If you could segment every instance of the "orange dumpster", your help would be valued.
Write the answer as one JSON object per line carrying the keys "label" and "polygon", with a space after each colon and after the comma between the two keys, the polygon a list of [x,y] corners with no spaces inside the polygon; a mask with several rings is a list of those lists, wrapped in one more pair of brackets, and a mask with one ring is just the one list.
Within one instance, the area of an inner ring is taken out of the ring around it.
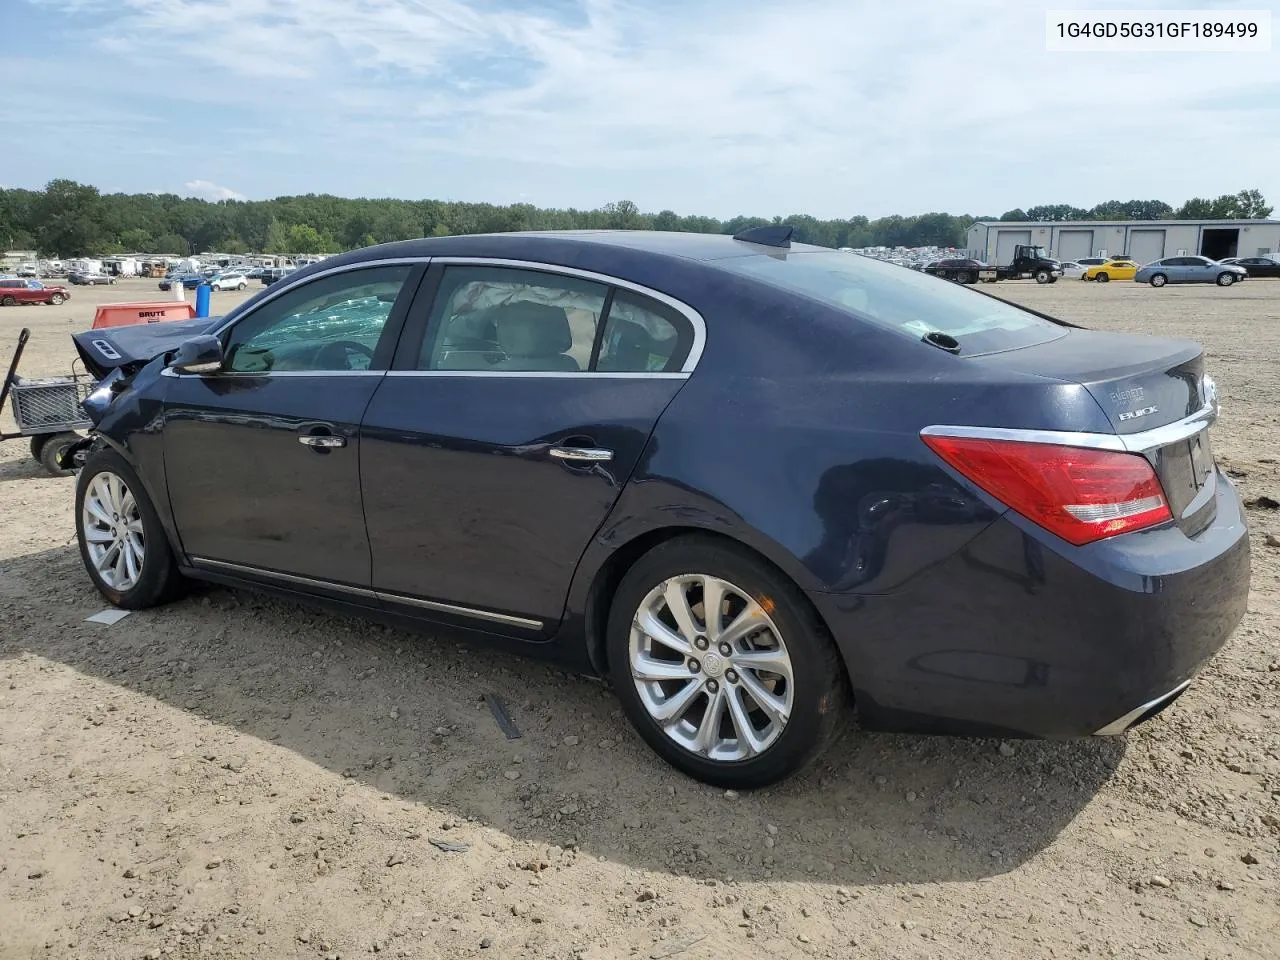
{"label": "orange dumpster", "polygon": [[103,304],[97,307],[92,329],[97,329],[158,322],[185,320],[195,317],[195,307],[188,302],[171,300],[158,302],[138,302]]}

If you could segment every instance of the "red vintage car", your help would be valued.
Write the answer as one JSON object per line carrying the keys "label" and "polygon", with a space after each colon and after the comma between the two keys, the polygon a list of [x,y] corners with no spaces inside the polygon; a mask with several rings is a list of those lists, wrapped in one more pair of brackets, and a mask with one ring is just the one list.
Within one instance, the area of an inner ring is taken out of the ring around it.
{"label": "red vintage car", "polygon": [[71,298],[71,293],[59,285],[48,286],[37,280],[17,278],[0,279],[0,306],[10,306],[21,304],[41,303],[57,305]]}

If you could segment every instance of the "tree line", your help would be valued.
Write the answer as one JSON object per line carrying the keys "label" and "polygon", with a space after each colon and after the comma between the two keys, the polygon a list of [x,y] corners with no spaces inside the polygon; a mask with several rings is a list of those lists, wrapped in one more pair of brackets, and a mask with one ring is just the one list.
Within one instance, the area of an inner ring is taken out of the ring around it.
{"label": "tree line", "polygon": [[35,249],[45,257],[101,256],[129,252],[188,254],[203,251],[309,254],[334,252],[394,240],[473,233],[565,229],[647,229],[732,234],[749,227],[771,224],[791,224],[797,241],[831,247],[932,246],[964,248],[966,230],[976,220],[1056,221],[1078,219],[1260,218],[1272,212],[1256,189],[1212,199],[1193,198],[1176,209],[1160,201],[1110,201],[1088,209],[1059,204],[1011,210],[998,217],[930,213],[902,216],[820,219],[804,214],[770,218],[741,216],[726,220],[666,211],[648,214],[626,199],[592,210],[541,208],[528,204],[501,205],[432,200],[366,199],[311,194],[260,201],[209,201],[170,194],[103,194],[94,186],[57,178],[42,190],[0,189],[0,244],[5,249]]}

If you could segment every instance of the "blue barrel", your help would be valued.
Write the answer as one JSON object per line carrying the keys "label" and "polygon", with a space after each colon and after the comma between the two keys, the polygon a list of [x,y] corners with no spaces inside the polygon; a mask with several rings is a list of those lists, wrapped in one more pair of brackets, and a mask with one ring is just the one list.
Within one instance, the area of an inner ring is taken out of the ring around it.
{"label": "blue barrel", "polygon": [[196,289],[196,302],[195,304],[197,317],[206,317],[210,316],[211,295],[211,286],[207,283],[200,283]]}

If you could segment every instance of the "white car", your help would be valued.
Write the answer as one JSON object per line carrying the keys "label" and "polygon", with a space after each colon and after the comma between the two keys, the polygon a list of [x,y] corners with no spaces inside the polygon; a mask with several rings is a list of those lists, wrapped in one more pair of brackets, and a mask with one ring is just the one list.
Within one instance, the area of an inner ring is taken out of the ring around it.
{"label": "white car", "polygon": [[215,275],[209,281],[212,289],[216,291],[235,290],[243,290],[247,286],[248,280],[247,274],[243,271],[237,270],[228,270]]}
{"label": "white car", "polygon": [[1062,275],[1064,279],[1078,279],[1083,278],[1087,269],[1087,265],[1078,261],[1067,261],[1062,263]]}

